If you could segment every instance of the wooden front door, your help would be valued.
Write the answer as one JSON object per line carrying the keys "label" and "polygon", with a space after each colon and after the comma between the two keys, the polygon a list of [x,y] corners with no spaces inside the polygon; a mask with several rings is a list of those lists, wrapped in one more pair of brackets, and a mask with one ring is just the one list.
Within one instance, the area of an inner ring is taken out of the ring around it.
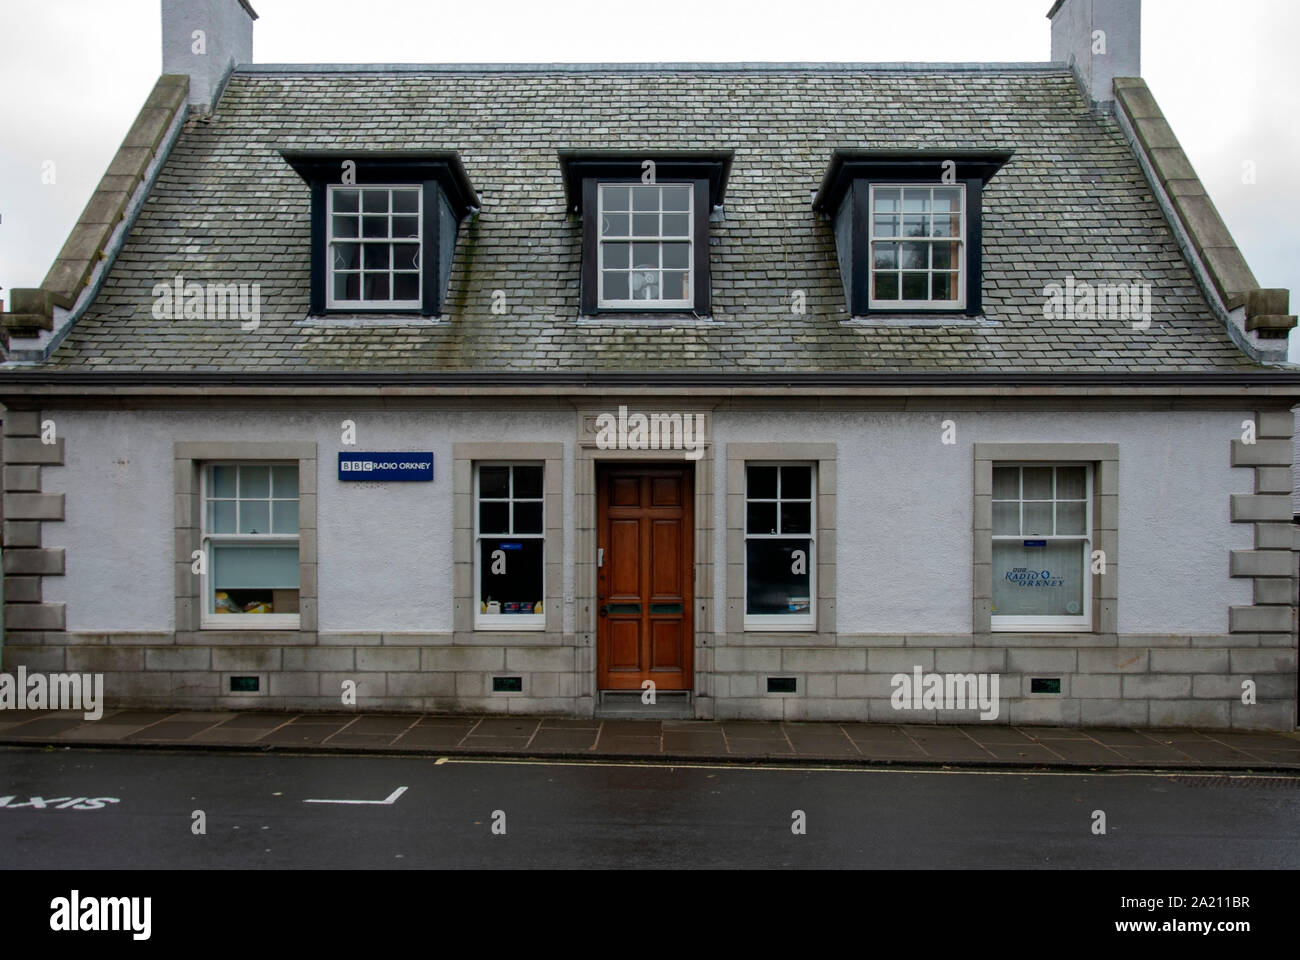
{"label": "wooden front door", "polygon": [[597,549],[597,679],[599,690],[640,690],[644,680],[654,681],[657,690],[680,691],[692,689],[693,623],[693,466],[646,466],[597,465]]}

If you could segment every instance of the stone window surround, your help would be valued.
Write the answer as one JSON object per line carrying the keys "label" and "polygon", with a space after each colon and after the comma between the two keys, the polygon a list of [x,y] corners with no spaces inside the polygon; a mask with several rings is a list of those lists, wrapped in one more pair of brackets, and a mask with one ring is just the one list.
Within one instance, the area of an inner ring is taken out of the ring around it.
{"label": "stone window surround", "polygon": [[[1105,574],[1094,574],[1092,598],[1092,625],[1090,629],[1059,634],[1063,636],[1117,633],[1118,515],[1118,473],[1119,445],[1111,443],[975,443],[974,451],[973,575],[972,634],[991,634],[992,578],[992,470],[995,462],[1083,462],[1093,464],[1093,510],[1092,549],[1104,551],[1106,560]],[[1054,631],[1046,630],[1043,635],[1053,635]]]}
{"label": "stone window surround", "polygon": [[[633,400],[612,398],[599,409],[578,410],[578,441],[575,447],[575,624],[579,645],[579,669],[590,685],[586,695],[595,698],[595,642],[597,510],[596,469],[598,463],[674,463],[680,461],[694,464],[694,606],[693,695],[699,710],[711,711],[711,692],[708,681],[712,671],[713,595],[713,492],[714,448],[712,437],[712,402],[706,410],[697,405],[666,401],[653,403],[653,410]],[[596,445],[598,414],[616,411],[621,403],[636,412],[699,414],[705,417],[700,459],[691,461],[679,450],[647,450],[601,449]]]}
{"label": "stone window surround", "polygon": [[[479,442],[453,444],[452,484],[453,488],[453,627],[456,642],[540,643],[560,640],[563,630],[563,545],[564,523],[563,498],[564,443]],[[483,461],[518,463],[541,461],[544,467],[543,489],[545,520],[544,564],[545,568],[544,631],[476,628],[474,614],[478,601],[474,578],[474,466]]]}
{"label": "stone window surround", "polygon": [[[201,643],[267,641],[315,642],[317,626],[317,446],[315,442],[198,441],[174,443],[175,543],[175,617],[177,641]],[[192,552],[201,546],[201,512],[199,470],[206,461],[298,460],[299,467],[299,628],[260,631],[243,629],[228,631],[201,627],[200,579],[192,572]]]}
{"label": "stone window surround", "polygon": [[[762,443],[726,443],[727,486],[727,633],[741,642],[759,641],[776,645],[814,642],[834,646],[836,635],[836,529],[837,445],[833,443]],[[784,631],[746,630],[744,624],[745,572],[745,466],[748,461],[815,462],[817,467],[817,538],[816,561],[817,603],[815,629]]]}

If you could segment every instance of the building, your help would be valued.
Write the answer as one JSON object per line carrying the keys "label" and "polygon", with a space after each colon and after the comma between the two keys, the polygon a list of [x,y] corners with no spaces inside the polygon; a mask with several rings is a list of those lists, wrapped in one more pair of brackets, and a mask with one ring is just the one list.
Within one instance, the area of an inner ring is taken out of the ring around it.
{"label": "building", "polygon": [[[1060,0],[1051,8],[1051,62],[1006,64],[278,65],[252,63],[253,10],[245,0],[163,0],[163,74],[41,288],[12,291],[4,372],[6,669],[103,671],[110,703],[146,706],[648,714],[694,717],[1140,725],[1292,729],[1296,723],[1296,566],[1290,506],[1297,371],[1285,363],[1289,292],[1259,287],[1140,77],[1137,2]],[[900,684],[930,674],[998,678],[997,714],[947,700],[899,705]]]}

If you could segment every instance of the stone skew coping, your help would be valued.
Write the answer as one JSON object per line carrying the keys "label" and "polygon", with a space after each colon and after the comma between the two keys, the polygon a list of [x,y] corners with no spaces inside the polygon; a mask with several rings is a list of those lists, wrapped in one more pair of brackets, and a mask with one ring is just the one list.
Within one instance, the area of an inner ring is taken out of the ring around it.
{"label": "stone skew coping", "polygon": [[190,79],[184,75],[164,75],[159,78],[40,287],[12,289],[11,311],[0,315],[12,361],[44,361],[89,304],[126,237],[177,137],[188,113],[186,102]]}

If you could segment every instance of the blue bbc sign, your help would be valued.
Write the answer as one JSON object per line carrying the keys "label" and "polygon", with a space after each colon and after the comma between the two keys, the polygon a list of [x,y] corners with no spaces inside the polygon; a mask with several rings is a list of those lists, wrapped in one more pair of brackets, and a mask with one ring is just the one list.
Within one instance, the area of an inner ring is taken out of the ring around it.
{"label": "blue bbc sign", "polygon": [[339,452],[338,477],[340,481],[361,481],[370,482],[393,481],[433,481],[433,456],[432,452]]}

